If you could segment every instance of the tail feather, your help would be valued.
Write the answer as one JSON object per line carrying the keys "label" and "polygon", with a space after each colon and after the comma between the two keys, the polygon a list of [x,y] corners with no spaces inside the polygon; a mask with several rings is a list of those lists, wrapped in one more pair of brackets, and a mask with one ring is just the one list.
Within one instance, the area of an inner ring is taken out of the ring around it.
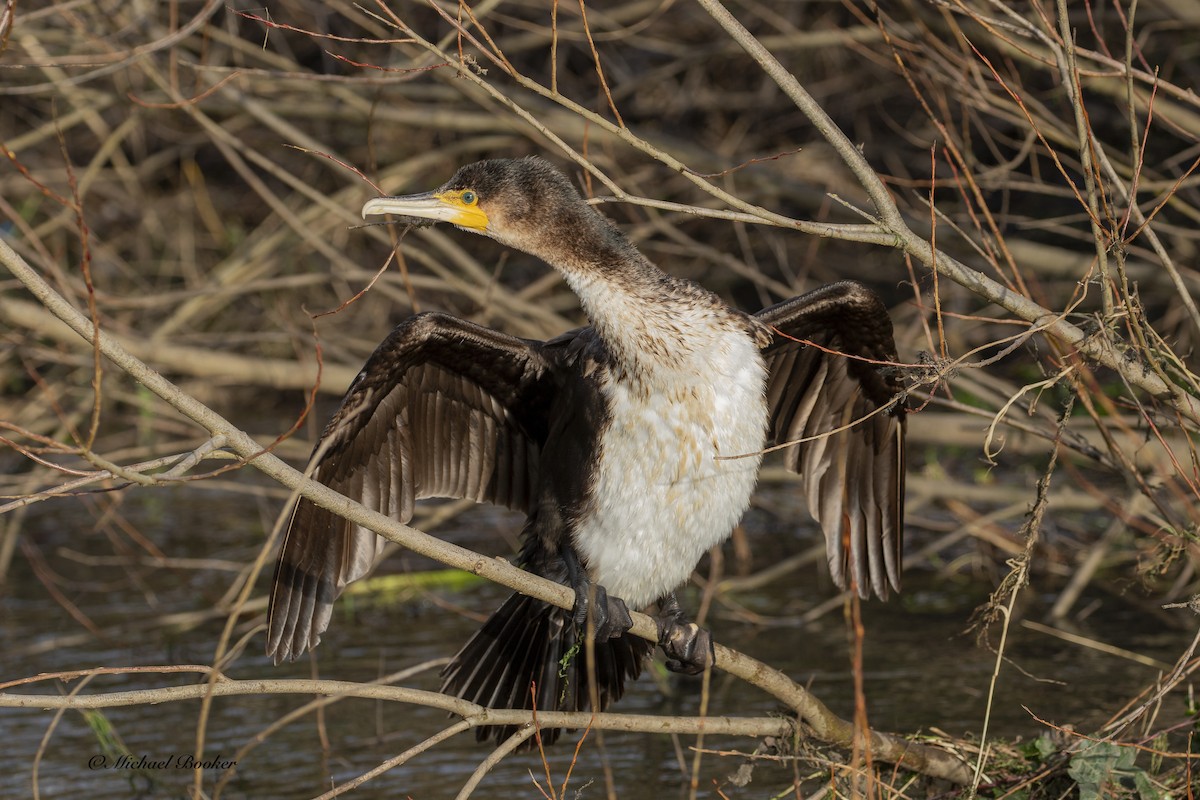
{"label": "tail feather", "polygon": [[470,641],[476,645],[472,650],[468,659],[463,657],[466,653],[466,648],[444,674],[449,675],[451,667],[456,668],[458,683],[464,693],[473,697],[481,704],[506,707],[513,701],[502,693],[507,685],[506,676],[509,672],[520,672],[525,668],[520,659],[529,657],[528,648],[538,639],[528,622],[518,614],[502,618],[492,617],[486,624],[490,631],[486,637],[477,635]]}
{"label": "tail feather", "polygon": [[[598,712],[623,695],[626,680],[637,679],[654,645],[630,634],[594,644],[594,662],[587,664],[586,647],[582,646],[569,612],[524,595],[514,594],[479,629],[444,670],[442,691],[491,708],[533,709],[535,687],[537,711],[577,711],[592,710],[589,677],[595,676]],[[475,731],[479,742],[494,737],[498,745],[517,731],[517,726],[482,726]],[[559,737],[562,729],[542,729],[542,743],[551,744]]]}

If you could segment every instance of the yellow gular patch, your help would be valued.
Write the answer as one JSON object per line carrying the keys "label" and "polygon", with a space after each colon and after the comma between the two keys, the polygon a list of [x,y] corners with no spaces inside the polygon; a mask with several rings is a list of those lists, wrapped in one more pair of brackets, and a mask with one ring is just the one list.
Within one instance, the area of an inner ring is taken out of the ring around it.
{"label": "yellow gular patch", "polygon": [[448,221],[455,225],[480,231],[486,230],[489,222],[487,214],[479,207],[476,193],[468,189],[441,193],[436,196],[442,203],[451,208],[453,212],[452,217]]}

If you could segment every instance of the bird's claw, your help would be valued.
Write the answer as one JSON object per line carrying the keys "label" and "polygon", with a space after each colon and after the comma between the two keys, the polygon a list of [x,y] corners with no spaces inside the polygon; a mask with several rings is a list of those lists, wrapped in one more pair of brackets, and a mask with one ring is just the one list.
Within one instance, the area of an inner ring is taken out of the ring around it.
{"label": "bird's claw", "polygon": [[621,636],[633,626],[632,617],[624,601],[618,597],[610,596],[602,585],[588,582],[584,586],[576,587],[576,597],[573,615],[575,623],[582,626],[587,623],[590,615],[594,629],[593,638],[597,641],[603,641]]}
{"label": "bird's claw", "polygon": [[666,663],[667,669],[673,672],[689,675],[697,675],[712,667],[715,662],[715,653],[711,633],[693,622],[684,622],[673,615],[655,618],[658,631],[658,642],[667,658]]}

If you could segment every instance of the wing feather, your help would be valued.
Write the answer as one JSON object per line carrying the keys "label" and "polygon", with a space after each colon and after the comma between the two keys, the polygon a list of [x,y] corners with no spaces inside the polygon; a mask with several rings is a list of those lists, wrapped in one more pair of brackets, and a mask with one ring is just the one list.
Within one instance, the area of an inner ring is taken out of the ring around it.
{"label": "wing feather", "polygon": [[857,282],[847,281],[826,286],[759,312],[757,319],[773,329],[773,338],[763,349],[769,372],[767,390],[772,444],[794,443],[783,450],[786,467],[800,474],[810,512],[823,528],[831,576],[839,586],[883,597],[900,586],[904,489],[905,409],[902,396],[904,386],[894,372],[881,368],[881,363],[897,360],[891,322],[884,305],[872,291]]}
{"label": "wing feather", "polygon": [[[546,412],[554,391],[552,358],[543,343],[518,339],[442,314],[420,314],[401,323],[370,357],[326,428],[314,452],[314,477],[325,485],[403,523],[411,519],[416,500],[429,497],[467,498],[529,511],[546,430]],[[269,614],[268,652],[276,662],[293,658],[317,644],[330,619],[333,601],[349,583],[370,573],[387,542],[374,533],[302,498],[294,509],[276,567]]]}

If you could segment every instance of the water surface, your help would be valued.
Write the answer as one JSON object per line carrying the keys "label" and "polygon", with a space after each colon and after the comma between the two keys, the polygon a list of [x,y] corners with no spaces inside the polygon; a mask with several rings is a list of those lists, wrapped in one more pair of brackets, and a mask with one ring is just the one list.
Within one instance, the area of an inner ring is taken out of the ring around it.
{"label": "water surface", "polygon": [[[201,569],[79,562],[79,553],[112,559],[115,539],[97,530],[95,509],[77,501],[45,503],[32,510],[21,534],[34,544],[63,595],[109,636],[94,637],[56,602],[20,555],[0,598],[4,680],[56,671],[108,667],[210,663],[225,620],[215,617],[194,627],[163,627],[163,615],[208,610],[228,591],[236,567],[252,562],[278,504],[245,493],[195,486],[131,493],[112,510],[171,558],[215,560]],[[995,655],[965,633],[972,611],[993,587],[985,582],[912,571],[900,599],[865,604],[864,686],[871,723],[884,731],[979,736]],[[260,630],[227,672],[232,679],[318,677],[359,681],[452,655],[479,624],[447,607],[485,615],[500,603],[509,590],[482,582],[468,590],[433,589],[389,607],[343,603],[313,661],[271,667]],[[221,797],[308,798],[355,777],[452,723],[441,711],[349,698],[293,722],[244,755]],[[715,602],[709,624],[718,640],[788,672],[843,717],[853,712],[851,645],[841,607],[807,624],[796,621],[834,594],[821,565],[813,564],[768,585]],[[1031,715],[1086,731],[1099,725],[1154,679],[1158,670],[1014,625],[992,712],[992,736],[1031,738],[1045,730]],[[74,711],[63,714],[37,765],[43,798],[186,797],[192,772],[176,768],[96,768],[104,751],[87,718]],[[620,798],[645,800],[686,795],[680,752],[690,768],[692,739],[609,732],[589,735],[573,769],[568,791],[601,798],[609,776]],[[491,750],[467,732],[366,784],[350,797],[452,797]],[[1129,598],[1100,594],[1083,599],[1092,608],[1078,633],[1172,663],[1191,641],[1192,631],[1172,627],[1170,617],[1139,611]],[[106,709],[102,715],[129,752],[158,762],[194,752],[200,701]],[[204,758],[227,760],[307,697],[272,695],[216,699],[208,724]],[[6,743],[0,797],[30,797],[35,754],[55,714],[49,711],[0,709],[0,733]],[[708,755],[701,765],[700,797],[769,797],[790,785],[793,766],[761,763],[745,790],[726,783],[740,760]],[[818,533],[806,521],[783,524],[763,511],[752,510],[746,522],[756,570],[814,545]],[[480,507],[437,530],[438,535],[491,554],[504,554],[519,523],[512,515]],[[699,697],[699,682],[671,677],[666,695],[655,681],[643,676],[616,708],[623,712],[694,714]],[[532,779],[544,780],[545,769],[536,753],[513,754],[486,777],[477,797],[541,797]],[[771,698],[736,680],[717,675],[710,703],[712,714],[769,715],[779,710]],[[98,676],[83,693],[185,684],[193,675]],[[566,776],[576,735],[567,737],[548,754],[556,785]],[[1037,620],[1053,600],[1050,586],[1026,589],[1024,615]],[[434,567],[419,557],[397,553],[385,569],[399,571]],[[753,750],[754,742],[710,736],[704,746],[719,750]],[[793,506],[785,488],[767,488],[762,506]],[[76,686],[51,680],[18,691],[65,694]],[[436,668],[407,682],[409,686],[437,689]],[[1182,700],[1171,697],[1162,709],[1164,717],[1183,717]],[[144,555],[126,539],[117,538],[117,548],[132,558]],[[235,640],[262,620],[242,619]],[[699,592],[690,589],[682,599],[696,609]],[[205,775],[209,793],[220,769]]]}

